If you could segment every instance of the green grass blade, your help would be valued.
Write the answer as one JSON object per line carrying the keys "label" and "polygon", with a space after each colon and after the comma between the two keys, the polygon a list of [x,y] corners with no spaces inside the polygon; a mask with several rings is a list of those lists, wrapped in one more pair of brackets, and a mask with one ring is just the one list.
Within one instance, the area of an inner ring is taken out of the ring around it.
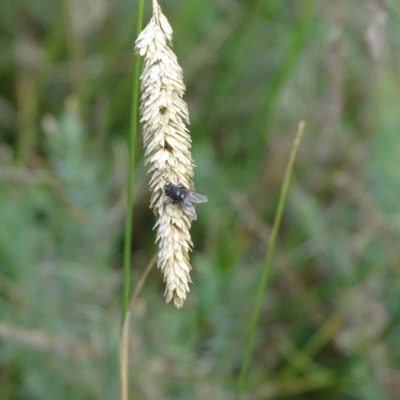
{"label": "green grass blade", "polygon": [[277,236],[285,203],[291,178],[294,163],[305,125],[304,121],[301,121],[292,147],[289,159],[287,164],[282,187],[279,198],[278,206],[276,211],[272,230],[268,245],[265,262],[260,283],[256,297],[256,302],[253,311],[253,313],[249,330],[249,334],[245,349],[244,358],[241,368],[236,388],[235,399],[239,399],[243,389],[246,375],[249,365],[254,342],[255,335],[259,317],[262,301],[270,273],[271,262]]}

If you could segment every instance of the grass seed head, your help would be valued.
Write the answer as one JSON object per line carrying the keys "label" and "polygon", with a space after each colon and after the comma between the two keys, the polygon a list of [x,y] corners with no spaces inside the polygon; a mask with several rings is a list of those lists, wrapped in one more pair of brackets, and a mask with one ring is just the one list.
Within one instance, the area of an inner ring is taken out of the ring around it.
{"label": "grass seed head", "polygon": [[171,49],[172,29],[157,2],[153,0],[153,15],[149,23],[136,40],[135,51],[144,58],[141,76],[141,93],[140,120],[143,125],[143,140],[145,152],[145,163],[148,167],[148,173],[151,175],[149,185],[151,193],[151,201],[150,205],[158,219],[156,224],[157,232],[156,241],[159,247],[158,266],[162,271],[166,285],[165,296],[167,303],[173,299],[178,308],[182,307],[189,289],[191,265],[189,259],[189,252],[193,246],[189,232],[191,221],[165,194],[163,190],[166,183],[179,184],[192,189],[193,162],[190,150],[191,146],[191,138],[188,131],[189,117],[187,104],[182,100],[185,89],[182,69],[179,65],[176,56]]}

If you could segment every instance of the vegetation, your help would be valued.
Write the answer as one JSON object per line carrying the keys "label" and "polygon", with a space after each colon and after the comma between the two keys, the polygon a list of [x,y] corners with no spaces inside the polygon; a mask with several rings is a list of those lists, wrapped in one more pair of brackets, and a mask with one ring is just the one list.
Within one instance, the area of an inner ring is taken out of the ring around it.
{"label": "vegetation", "polygon": [[[209,202],[199,207],[190,232],[195,246],[191,258],[193,283],[182,310],[165,303],[161,272],[153,268],[134,303],[130,318],[130,399],[233,399],[239,375],[287,161],[300,119],[307,123],[300,147],[264,294],[243,396],[247,399],[389,400],[400,398],[400,334],[399,278],[400,120],[400,3],[396,0],[330,1],[314,0],[282,1],[278,0],[158,1],[174,30],[174,50],[183,69],[191,124],[196,188],[208,196]],[[127,138],[131,127],[133,48],[136,37],[137,2],[96,0],[26,1],[0,1],[0,304],[0,400],[113,399],[118,397],[118,345],[120,329],[124,227],[128,165]],[[143,165],[141,135],[137,135],[133,203],[132,288],[157,252],[147,173]],[[151,1],[146,1],[144,23],[150,19]]]}

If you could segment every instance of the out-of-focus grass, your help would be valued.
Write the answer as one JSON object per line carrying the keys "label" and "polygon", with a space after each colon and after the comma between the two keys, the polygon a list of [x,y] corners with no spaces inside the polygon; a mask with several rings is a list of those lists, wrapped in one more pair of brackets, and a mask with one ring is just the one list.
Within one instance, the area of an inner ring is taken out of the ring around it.
{"label": "out-of-focus grass", "polygon": [[[399,245],[399,102],[400,6],[397,0],[337,1],[194,1],[160,3],[174,30],[174,48],[185,71],[198,190],[207,194],[210,202],[198,208],[199,217],[192,229],[194,243],[192,291],[182,311],[163,304],[163,285],[159,271],[153,271],[134,307],[131,334],[131,375],[132,399],[231,399],[238,375],[251,312],[292,133],[300,119],[306,119],[308,128],[299,156],[273,264],[270,290],[266,293],[246,393],[248,399],[399,399]],[[117,365],[125,182],[128,160],[124,144],[129,124],[136,3],[99,0],[52,2],[43,0],[34,2],[0,1],[0,288],[0,399],[114,399],[117,392]],[[147,179],[139,155],[135,172],[137,179],[134,199],[133,276],[136,280],[154,254],[154,217],[148,209]]]}

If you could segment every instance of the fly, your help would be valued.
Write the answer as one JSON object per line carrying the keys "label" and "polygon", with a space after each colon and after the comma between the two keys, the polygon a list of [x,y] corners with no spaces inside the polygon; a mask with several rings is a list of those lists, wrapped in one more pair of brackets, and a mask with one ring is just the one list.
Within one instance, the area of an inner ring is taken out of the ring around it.
{"label": "fly", "polygon": [[171,183],[167,183],[164,187],[164,193],[172,199],[172,203],[177,205],[182,210],[184,214],[192,220],[196,220],[197,218],[196,212],[193,204],[207,202],[208,198],[204,195],[195,191],[195,190],[185,188],[184,186],[179,185],[175,185]]}

